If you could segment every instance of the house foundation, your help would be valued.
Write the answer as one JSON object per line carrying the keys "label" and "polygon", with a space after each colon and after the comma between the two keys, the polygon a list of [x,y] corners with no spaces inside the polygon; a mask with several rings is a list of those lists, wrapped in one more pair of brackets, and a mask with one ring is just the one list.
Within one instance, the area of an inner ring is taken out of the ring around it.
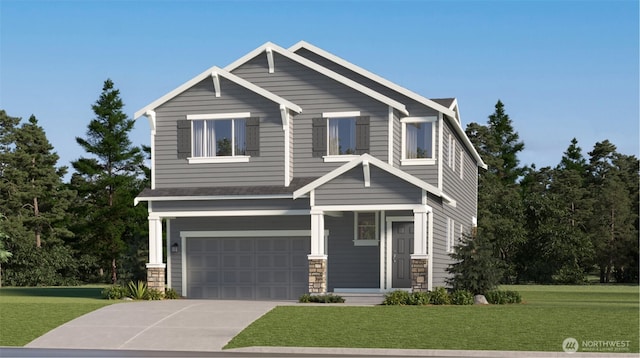
{"label": "house foundation", "polygon": [[309,294],[325,294],[327,291],[327,259],[309,259]]}
{"label": "house foundation", "polygon": [[411,287],[413,292],[428,292],[428,264],[427,259],[411,259]]}

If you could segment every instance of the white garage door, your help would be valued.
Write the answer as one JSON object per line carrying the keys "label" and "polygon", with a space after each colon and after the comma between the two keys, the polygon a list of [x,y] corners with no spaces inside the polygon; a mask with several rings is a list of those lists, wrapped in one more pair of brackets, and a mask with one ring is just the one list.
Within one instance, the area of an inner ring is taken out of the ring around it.
{"label": "white garage door", "polygon": [[267,300],[272,299],[296,299],[308,290],[308,263],[307,256],[310,251],[310,241],[308,237],[264,238],[188,238],[186,242],[187,294],[189,298]]}

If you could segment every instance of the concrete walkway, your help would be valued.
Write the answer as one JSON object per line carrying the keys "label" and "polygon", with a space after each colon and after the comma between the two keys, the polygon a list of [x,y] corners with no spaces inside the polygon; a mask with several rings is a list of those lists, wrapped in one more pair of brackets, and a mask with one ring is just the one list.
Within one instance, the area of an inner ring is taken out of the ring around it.
{"label": "concrete walkway", "polygon": [[29,343],[24,347],[37,348],[73,348],[106,349],[157,350],[184,351],[219,351],[236,335],[254,321],[278,305],[294,304],[294,302],[280,301],[275,302],[257,301],[192,300],[165,300],[161,301],[127,302],[110,305],[77,318],[53,330]]}

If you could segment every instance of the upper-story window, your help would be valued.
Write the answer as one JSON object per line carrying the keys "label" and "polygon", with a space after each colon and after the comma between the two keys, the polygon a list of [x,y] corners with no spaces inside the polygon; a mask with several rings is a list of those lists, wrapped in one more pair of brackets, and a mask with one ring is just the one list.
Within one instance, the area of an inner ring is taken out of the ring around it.
{"label": "upper-story window", "polygon": [[402,126],[402,165],[410,165],[435,164],[435,155],[434,151],[435,147],[435,129],[436,117],[406,117],[401,120]]}
{"label": "upper-story window", "polygon": [[314,118],[312,128],[312,141],[313,157],[322,157],[326,162],[339,161],[349,161],[355,156],[369,152],[369,116],[361,116],[359,111],[353,111],[351,112],[326,112],[322,113],[322,118]]}
{"label": "upper-story window", "polygon": [[188,115],[186,120],[178,121],[178,158],[186,158],[189,163],[241,162],[248,162],[251,156],[259,156],[259,118],[251,117],[249,112],[243,113],[209,114],[202,114]]}
{"label": "upper-story window", "polygon": [[246,148],[245,137],[245,131],[246,121],[243,117],[242,119],[200,120],[192,120],[192,157],[196,157],[200,158],[207,157],[238,156],[244,156]]}

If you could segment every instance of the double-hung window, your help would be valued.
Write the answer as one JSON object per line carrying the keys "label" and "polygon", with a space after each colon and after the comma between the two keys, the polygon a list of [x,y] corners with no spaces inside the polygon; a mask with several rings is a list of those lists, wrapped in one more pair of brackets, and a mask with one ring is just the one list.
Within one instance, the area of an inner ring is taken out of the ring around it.
{"label": "double-hung window", "polygon": [[435,164],[435,158],[434,154],[435,144],[435,124],[437,121],[437,117],[406,117],[401,120],[402,126],[402,165],[409,165]]}
{"label": "double-hung window", "polygon": [[355,156],[369,152],[369,125],[370,121],[368,116],[361,116],[359,111],[354,111],[350,112],[326,112],[322,113],[322,118],[313,118],[313,128],[312,137],[313,157],[322,157],[326,162],[349,161]]}
{"label": "double-hung window", "polygon": [[252,130],[251,125],[258,126],[258,118],[250,118],[250,113],[230,113],[228,114],[206,114],[188,115],[187,119],[190,125],[190,134],[191,142],[190,155],[187,159],[192,163],[223,162],[245,162],[249,160],[250,154],[248,147],[253,145],[247,142],[254,142],[258,140],[257,135],[248,132],[253,132],[258,130]]}

